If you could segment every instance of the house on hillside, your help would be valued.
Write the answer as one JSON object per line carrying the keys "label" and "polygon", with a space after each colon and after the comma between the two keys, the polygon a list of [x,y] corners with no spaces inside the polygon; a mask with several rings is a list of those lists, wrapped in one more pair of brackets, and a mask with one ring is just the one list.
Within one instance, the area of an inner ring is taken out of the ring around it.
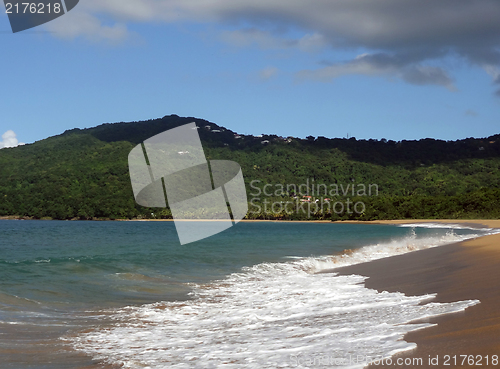
{"label": "house on hillside", "polygon": [[312,196],[308,196],[306,195],[301,197],[303,198],[299,201],[304,202],[311,202],[312,198]]}

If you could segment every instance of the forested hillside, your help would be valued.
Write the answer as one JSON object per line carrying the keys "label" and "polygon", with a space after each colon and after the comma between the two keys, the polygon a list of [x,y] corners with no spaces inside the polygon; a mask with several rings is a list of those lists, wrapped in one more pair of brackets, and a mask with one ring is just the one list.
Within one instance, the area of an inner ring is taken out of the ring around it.
{"label": "forested hillside", "polygon": [[[303,139],[264,134],[258,137],[240,134],[201,119],[172,116],[140,122],[105,124],[89,129],[74,129],[29,145],[0,150],[0,216],[18,216],[28,218],[78,219],[105,219],[163,217],[171,217],[169,209],[143,208],[135,203],[130,183],[127,160],[130,150],[137,144],[154,135],[185,123],[196,122],[207,158],[233,160],[241,165],[247,188],[249,207],[248,217],[260,219],[365,219],[420,218],[500,218],[500,135],[454,141],[427,139],[412,141],[363,140],[317,137]],[[357,211],[350,211],[345,207],[349,203],[358,204]]]}

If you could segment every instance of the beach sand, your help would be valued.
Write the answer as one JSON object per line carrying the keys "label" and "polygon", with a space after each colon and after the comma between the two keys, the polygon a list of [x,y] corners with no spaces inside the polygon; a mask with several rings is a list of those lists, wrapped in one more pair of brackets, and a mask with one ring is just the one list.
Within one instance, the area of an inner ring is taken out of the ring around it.
{"label": "beach sand", "polygon": [[[375,289],[379,291],[402,292],[408,295],[420,295],[436,293],[435,302],[450,302],[462,300],[481,300],[480,304],[470,307],[463,312],[436,317],[426,320],[437,325],[432,327],[408,333],[404,339],[417,344],[417,349],[393,356],[393,365],[372,365],[368,368],[447,368],[469,368],[473,367],[500,368],[500,363],[492,364],[492,355],[500,356],[500,234],[496,234],[445,246],[415,252],[342,268],[334,269],[341,274],[356,274],[370,277],[365,282],[366,287]],[[500,228],[500,220],[430,220],[426,222],[458,223]],[[365,222],[371,224],[390,224],[413,223],[422,221],[397,221]],[[406,359],[407,364],[397,365],[397,358]],[[464,357],[459,355],[470,355],[462,366]],[[422,365],[414,360],[422,357]],[[446,365],[447,354],[449,358]],[[429,363],[431,357],[433,362]]]}

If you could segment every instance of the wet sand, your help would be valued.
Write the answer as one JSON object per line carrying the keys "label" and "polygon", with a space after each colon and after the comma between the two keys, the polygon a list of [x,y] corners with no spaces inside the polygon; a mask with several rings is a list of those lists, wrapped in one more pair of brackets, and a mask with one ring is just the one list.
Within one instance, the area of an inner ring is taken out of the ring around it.
{"label": "wet sand", "polygon": [[[500,368],[500,363],[492,364],[492,355],[500,355],[500,234],[457,243],[337,269],[340,274],[357,274],[369,277],[365,282],[366,287],[375,289],[379,291],[402,292],[408,295],[420,295],[437,293],[436,302],[450,302],[462,300],[481,300],[480,304],[470,307],[463,312],[436,317],[426,320],[431,323],[437,323],[437,326],[408,333],[404,340],[417,343],[417,349],[393,356],[393,365],[371,365],[370,368],[447,368],[469,368],[473,367]],[[432,220],[427,222],[464,223],[500,228],[500,220],[467,220],[463,221],[451,220]],[[413,223],[417,221],[387,221],[382,224]],[[407,364],[399,365],[394,361],[399,358],[406,359]],[[422,363],[413,364],[411,358],[422,358]],[[464,357],[459,355],[469,355],[463,366]],[[364,222],[372,224],[376,222]]]}

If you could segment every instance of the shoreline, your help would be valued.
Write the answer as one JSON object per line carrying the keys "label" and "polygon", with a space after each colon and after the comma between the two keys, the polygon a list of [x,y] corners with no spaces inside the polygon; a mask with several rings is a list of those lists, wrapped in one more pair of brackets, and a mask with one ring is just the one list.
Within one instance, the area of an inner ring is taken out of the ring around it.
{"label": "shoreline", "polygon": [[[367,368],[408,368],[412,367],[427,368],[443,367],[445,360],[449,359],[448,365],[455,368],[469,368],[474,365],[461,365],[462,355],[468,355],[477,364],[481,359],[483,367],[489,367],[486,363],[486,356],[500,355],[500,234],[494,234],[460,242],[372,261],[365,263],[329,270],[343,275],[356,274],[368,277],[363,284],[368,288],[380,291],[401,292],[407,295],[437,294],[432,302],[449,302],[480,299],[480,304],[467,308],[464,312],[442,315],[424,320],[437,325],[408,333],[404,336],[404,341],[417,343],[416,349],[397,354],[392,357],[394,365],[371,365]],[[422,220],[419,222],[455,224],[493,228],[500,228],[500,220]],[[397,365],[396,359],[409,360],[422,359],[422,365]],[[365,222],[369,224],[405,224],[418,222],[402,220],[399,221]],[[429,362],[430,358],[438,360],[439,365]],[[456,365],[452,358],[455,354],[458,358]]]}
{"label": "shoreline", "polygon": [[480,226],[488,228],[500,228],[500,219],[402,219],[398,220],[384,220],[362,221],[353,220],[339,221],[335,221],[331,223],[348,224],[370,224],[393,225],[407,224],[424,223],[431,223],[454,224],[458,224],[468,226]]}
{"label": "shoreline", "polygon": [[[175,219],[137,219],[139,218],[131,219],[109,219],[105,218],[85,219],[64,219],[66,220],[58,219],[50,219],[44,218],[40,219],[24,217],[14,216],[0,216],[0,220],[32,220],[39,221],[37,220],[48,221],[97,221],[95,222],[103,221],[132,222],[136,221],[153,222],[173,222]],[[306,223],[335,223],[330,220],[288,220],[266,219],[242,219],[237,222],[263,222]],[[189,221],[206,222],[213,221],[211,222],[223,221],[227,222],[232,220],[220,219],[179,219],[176,221]]]}
{"label": "shoreline", "polygon": [[[414,219],[379,220],[360,221],[362,220],[339,220],[335,221],[329,220],[312,219],[308,220],[293,220],[271,219],[242,219],[237,222],[272,222],[295,223],[314,223],[337,224],[368,224],[372,225],[376,224],[385,225],[413,224],[418,223],[431,223],[458,224],[471,227],[494,228],[500,228],[500,219]],[[114,221],[127,222],[132,221],[173,222],[175,219],[141,219],[137,218],[131,219],[114,219],[104,218],[82,219],[73,218],[71,219],[33,218],[14,215],[8,216],[0,216],[0,220],[40,220],[49,221],[53,220],[58,221]],[[229,221],[224,219],[178,219],[178,221]]]}

